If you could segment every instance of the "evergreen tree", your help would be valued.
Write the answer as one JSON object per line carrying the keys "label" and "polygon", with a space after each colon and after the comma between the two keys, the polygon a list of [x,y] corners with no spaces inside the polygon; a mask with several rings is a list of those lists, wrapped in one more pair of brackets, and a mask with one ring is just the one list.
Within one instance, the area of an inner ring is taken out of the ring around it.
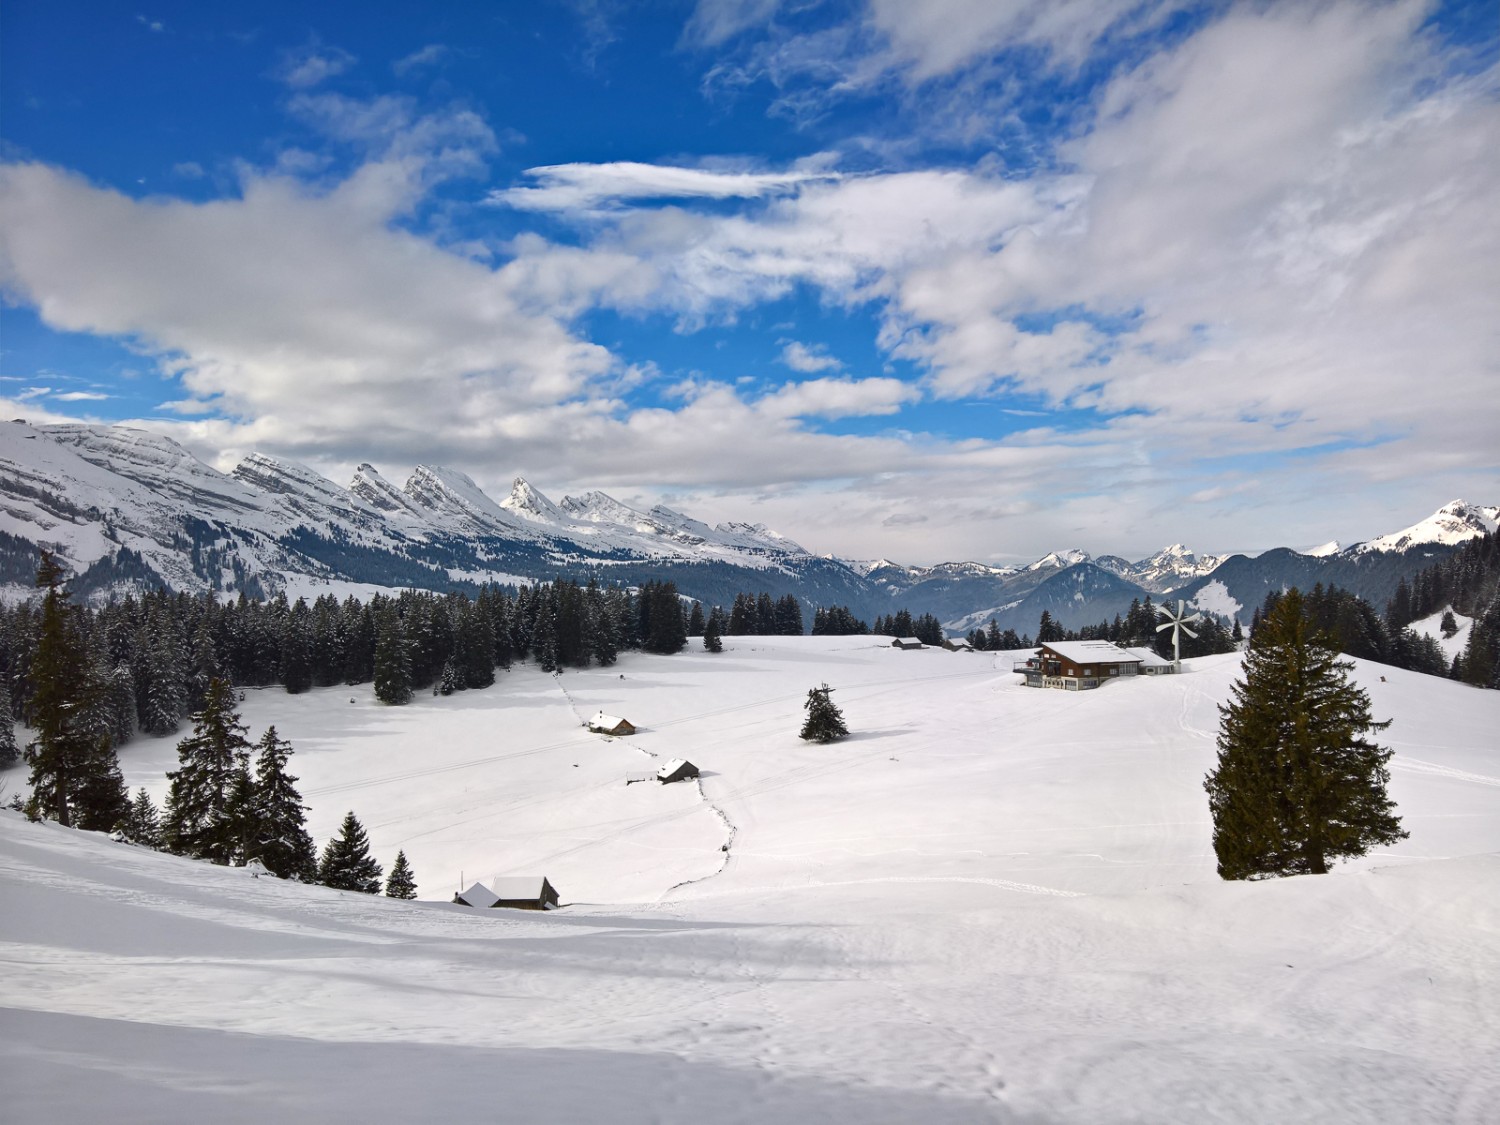
{"label": "evergreen tree", "polygon": [[1049,611],[1044,609],[1040,618],[1038,633],[1036,638],[1038,645],[1062,640],[1064,636],[1063,628],[1055,623]]}
{"label": "evergreen tree", "polygon": [[703,643],[705,650],[711,653],[720,653],[723,648],[721,636],[720,613],[716,610],[708,618],[705,624],[703,634]]}
{"label": "evergreen tree", "polygon": [[413,900],[417,898],[414,876],[403,851],[399,851],[385,884],[385,896],[405,900]]}
{"label": "evergreen tree", "polygon": [[807,715],[799,737],[805,740],[827,743],[846,737],[849,733],[840,710],[830,699],[832,690],[826,683],[818,688],[810,689],[804,705]]}
{"label": "evergreen tree", "polygon": [[285,771],[293,750],[292,746],[280,738],[273,725],[265,731],[259,743],[255,775],[250,797],[251,818],[245,846],[245,860],[258,859],[274,876],[312,882],[317,876],[317,856],[313,842],[305,827],[305,807],[295,786],[297,779]]}
{"label": "evergreen tree", "polygon": [[8,768],[16,764],[20,757],[20,753],[15,736],[15,725],[8,676],[0,673],[0,769]]}
{"label": "evergreen tree", "polygon": [[1324,635],[1313,633],[1300,592],[1294,588],[1281,596],[1261,620],[1245,660],[1245,680],[1231,685],[1231,703],[1221,707],[1218,765],[1205,781],[1214,825],[1213,838],[1220,876],[1230,880],[1326,872],[1328,861],[1364,854],[1371,846],[1393,843],[1406,836],[1386,791],[1390,753],[1365,737],[1390,725],[1372,720],[1368,695],[1346,677],[1353,664],[1342,660]]}
{"label": "evergreen tree", "polygon": [[167,799],[163,833],[167,848],[174,853],[226,865],[241,854],[243,844],[245,781],[250,744],[245,737],[246,729],[235,708],[233,688],[222,677],[211,682],[203,709],[192,716],[194,732],[178,744],[180,768],[167,774],[171,783]]}
{"label": "evergreen tree", "polygon": [[402,623],[394,604],[387,601],[379,618],[373,668],[374,694],[380,702],[390,705],[402,705],[410,701],[412,694],[412,675],[410,658]]}
{"label": "evergreen tree", "polygon": [[160,848],[162,844],[162,833],[158,811],[146,789],[140,788],[128,811],[123,828],[126,836],[131,842],[141,846]]}
{"label": "evergreen tree", "polygon": [[689,637],[703,636],[706,624],[702,603],[695,600],[691,608],[687,632]]}
{"label": "evergreen tree", "polygon": [[28,673],[31,684],[30,714],[36,734],[25,750],[31,794],[27,812],[35,818],[55,817],[60,824],[92,830],[111,830],[126,817],[129,802],[106,724],[100,725],[86,649],[77,618],[61,586],[63,571],[50,552],[44,551],[36,575],[36,587],[46,589],[41,608],[38,637]]}
{"label": "evergreen tree", "polygon": [[329,841],[324,850],[318,868],[318,882],[333,888],[371,894],[380,894],[382,869],[379,863],[371,857],[366,832],[351,810],[342,823],[339,835]]}

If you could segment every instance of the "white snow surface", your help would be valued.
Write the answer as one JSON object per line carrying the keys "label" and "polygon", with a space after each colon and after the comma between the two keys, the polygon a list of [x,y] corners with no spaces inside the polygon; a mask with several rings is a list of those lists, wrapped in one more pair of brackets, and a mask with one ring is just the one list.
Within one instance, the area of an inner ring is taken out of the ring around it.
{"label": "white snow surface", "polygon": [[[297,749],[292,761],[320,845],[353,807],[385,866],[404,848],[426,901],[409,903],[247,876],[0,813],[0,935],[5,959],[0,1054],[7,1122],[330,1121],[510,1120],[532,1122],[924,1122],[1488,1122],[1500,1098],[1500,838],[1500,694],[1360,661],[1354,666],[1394,749],[1390,788],[1411,838],[1320,877],[1228,884],[1216,879],[1202,778],[1213,765],[1217,709],[1240,670],[1237,655],[1186,661],[1182,676],[1140,678],[1081,693],[1028,690],[1009,669],[1028,653],[896,652],[882,637],[726,638],[723,654],[627,655],[617,667],[549,676],[518,665],[493,687],[386,709],[362,689],[248,692],[242,711],[254,738],[271,722]],[[565,906],[546,915],[451,906],[453,891],[494,871],[549,877]],[[807,689],[827,681],[854,735],[830,746],[797,739]],[[162,797],[177,739],[135,741],[121,753],[127,783]],[[688,757],[704,771],[693,785],[624,785],[626,775]],[[597,710],[629,714],[643,729],[631,740],[600,740],[580,724]]]}
{"label": "white snow surface", "polygon": [[1243,606],[1232,596],[1224,583],[1213,579],[1199,589],[1189,603],[1195,609],[1215,614],[1231,620],[1239,618],[1243,611]]}
{"label": "white snow surface", "polygon": [[1452,637],[1443,637],[1441,622],[1445,610],[1412,622],[1409,628],[1420,635],[1430,636],[1436,641],[1449,661],[1465,651],[1473,618],[1454,612],[1454,622],[1457,627],[1456,631]]}
{"label": "white snow surface", "polygon": [[1456,545],[1489,532],[1495,532],[1500,524],[1500,507],[1475,505],[1459,499],[1445,505],[1432,515],[1408,528],[1347,548],[1347,553],[1358,554],[1373,551],[1401,551],[1413,546],[1424,544]]}

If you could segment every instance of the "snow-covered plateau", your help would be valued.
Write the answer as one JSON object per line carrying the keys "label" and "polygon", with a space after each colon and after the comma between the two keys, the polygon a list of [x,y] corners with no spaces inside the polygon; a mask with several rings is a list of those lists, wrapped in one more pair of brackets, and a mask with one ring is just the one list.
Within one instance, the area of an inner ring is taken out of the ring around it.
{"label": "snow-covered plateau", "polygon": [[[352,807],[385,866],[404,848],[423,900],[409,903],[259,878],[0,813],[3,1116],[7,1122],[347,1121],[734,1122],[1490,1122],[1500,1095],[1500,694],[1368,663],[1355,666],[1394,751],[1390,788],[1411,838],[1319,877],[1227,884],[1216,878],[1202,778],[1213,765],[1217,712],[1240,668],[1235,655],[1188,662],[1181,676],[1125,681],[1080,694],[1024,689],[1007,654],[892,650],[881,638],[737,638],[720,655],[626,656],[617,667],[550,676],[521,664],[491,688],[384,709],[365,688],[248,692],[242,708],[253,739],[271,722],[297,748],[292,763],[320,844]],[[546,874],[565,906],[544,915],[450,904],[464,880]],[[825,747],[796,738],[807,689],[827,681],[854,735]],[[121,753],[127,782],[162,797],[177,739],[133,741]],[[624,784],[671,757],[697,764],[698,782]],[[590,735],[581,721],[601,709],[639,726],[631,738]]]}

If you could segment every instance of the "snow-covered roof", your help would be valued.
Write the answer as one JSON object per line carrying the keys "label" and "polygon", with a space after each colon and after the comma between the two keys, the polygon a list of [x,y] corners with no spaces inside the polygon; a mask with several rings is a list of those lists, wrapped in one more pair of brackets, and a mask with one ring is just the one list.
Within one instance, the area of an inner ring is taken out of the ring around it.
{"label": "snow-covered roof", "polygon": [[498,901],[539,900],[543,894],[544,876],[518,876],[498,877],[492,879],[491,885]]}
{"label": "snow-covered roof", "polygon": [[460,893],[457,897],[472,907],[481,908],[488,908],[493,906],[501,897],[479,882],[475,882],[466,890]]}
{"label": "snow-covered roof", "polygon": [[1045,642],[1045,647],[1063,658],[1080,664],[1119,663],[1140,661],[1140,657],[1110,642],[1095,640],[1080,641]]}
{"label": "snow-covered roof", "polygon": [[1143,647],[1141,648],[1128,648],[1124,650],[1133,656],[1139,658],[1143,667],[1168,667],[1172,665],[1172,661],[1163,658],[1153,650]]}
{"label": "snow-covered roof", "polygon": [[608,715],[600,711],[589,721],[589,726],[606,729],[614,729],[627,721],[622,718],[615,716]]}
{"label": "snow-covered roof", "polygon": [[686,765],[691,765],[685,759],[673,758],[664,763],[657,772],[656,776],[659,778],[665,778],[669,777],[679,769]]}

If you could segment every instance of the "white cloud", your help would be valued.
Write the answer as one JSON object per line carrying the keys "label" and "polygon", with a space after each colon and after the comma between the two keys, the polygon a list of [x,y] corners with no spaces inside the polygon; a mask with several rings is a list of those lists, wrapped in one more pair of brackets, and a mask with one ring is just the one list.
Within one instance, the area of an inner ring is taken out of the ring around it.
{"label": "white cloud", "polygon": [[740,33],[768,22],[780,6],[780,0],[697,0],[694,10],[683,31],[684,45],[701,48],[717,47]]}
{"label": "white cloud", "polygon": [[435,65],[443,61],[451,52],[450,48],[441,44],[429,44],[392,63],[392,70],[399,77],[403,77],[418,69]]}
{"label": "white cloud", "polygon": [[845,378],[823,378],[788,384],[759,400],[755,408],[764,415],[783,418],[806,417],[835,418],[894,414],[904,405],[920,398],[920,391],[911,384],[892,378],[849,379]]}
{"label": "white cloud", "polygon": [[293,89],[306,90],[347,71],[357,62],[355,56],[339,48],[322,44],[315,36],[304,46],[283,50],[274,76]]}
{"label": "white cloud", "polygon": [[489,202],[523,210],[548,211],[590,211],[607,204],[648,199],[714,199],[753,198],[790,193],[806,183],[839,179],[837,174],[821,170],[797,170],[779,173],[735,171],[655,165],[633,162],[619,162],[607,164],[570,164],[531,168],[524,175],[538,183],[533,187],[515,187],[490,193]]}
{"label": "white cloud", "polygon": [[785,342],[780,357],[780,362],[795,371],[809,373],[841,369],[843,365],[836,357],[826,354],[826,350],[820,345],[808,345],[794,340]]}
{"label": "white cloud", "polygon": [[66,402],[103,401],[115,397],[107,393],[84,391],[70,391],[50,395],[55,401]]}

